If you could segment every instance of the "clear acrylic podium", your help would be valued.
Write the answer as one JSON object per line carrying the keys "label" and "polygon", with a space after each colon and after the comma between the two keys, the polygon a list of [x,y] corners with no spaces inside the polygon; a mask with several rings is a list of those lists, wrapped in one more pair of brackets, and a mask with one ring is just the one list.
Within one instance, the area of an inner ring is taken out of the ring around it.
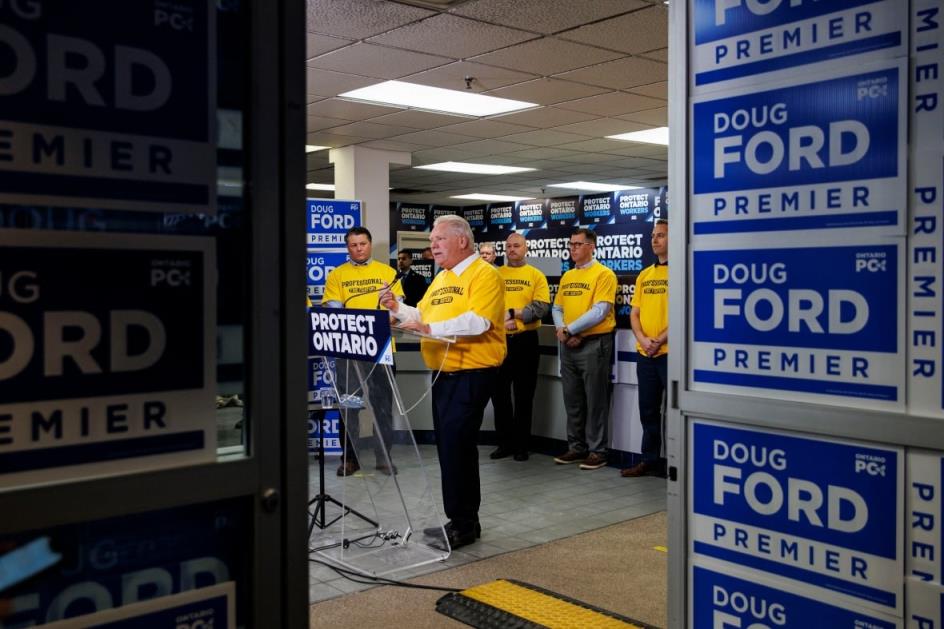
{"label": "clear acrylic podium", "polygon": [[[345,427],[341,459],[325,459],[322,449],[317,493],[309,504],[309,550],[314,556],[349,570],[370,576],[381,576],[447,559],[451,551],[442,524],[443,520],[437,499],[438,489],[431,486],[412,432],[408,413],[418,400],[402,400],[392,366],[350,359],[336,359],[332,377],[325,379],[331,385],[316,392],[308,408],[315,411],[338,409]],[[455,339],[435,337],[399,330],[396,337],[403,343],[416,343],[421,336],[427,342],[452,343]],[[351,474],[340,475],[336,463],[350,471],[353,451],[359,469]],[[328,371],[327,359],[315,356],[324,371]]]}

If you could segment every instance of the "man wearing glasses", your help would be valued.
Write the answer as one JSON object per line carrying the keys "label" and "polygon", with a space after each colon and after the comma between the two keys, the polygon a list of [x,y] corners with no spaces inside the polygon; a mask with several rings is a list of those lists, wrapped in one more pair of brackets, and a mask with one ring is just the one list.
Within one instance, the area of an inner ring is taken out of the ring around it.
{"label": "man wearing glasses", "polygon": [[594,470],[606,466],[607,429],[611,386],[610,380],[615,322],[614,308],[617,280],[612,270],[594,260],[597,236],[591,229],[580,228],[570,237],[569,248],[574,268],[566,272],[561,279],[552,312],[560,347],[561,379],[567,422],[568,451],[554,459],[557,464],[579,463],[582,470]]}

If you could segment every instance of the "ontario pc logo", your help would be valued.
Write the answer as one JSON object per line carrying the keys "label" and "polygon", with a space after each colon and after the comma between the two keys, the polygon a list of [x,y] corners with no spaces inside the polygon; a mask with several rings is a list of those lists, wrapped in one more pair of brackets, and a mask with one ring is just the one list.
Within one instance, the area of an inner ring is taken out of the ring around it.
{"label": "ontario pc logo", "polygon": [[856,474],[860,474],[865,473],[871,476],[876,476],[885,477],[886,473],[886,461],[885,457],[868,454],[859,453],[855,455],[854,469]]}

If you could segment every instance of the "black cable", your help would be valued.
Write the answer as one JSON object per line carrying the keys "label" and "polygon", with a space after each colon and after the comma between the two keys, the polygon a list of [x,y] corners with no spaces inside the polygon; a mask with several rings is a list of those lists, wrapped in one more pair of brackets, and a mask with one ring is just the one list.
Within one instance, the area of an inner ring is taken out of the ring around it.
{"label": "black cable", "polygon": [[[462,591],[462,589],[441,587],[407,583],[381,577],[371,577],[352,571],[341,568],[327,562],[317,559],[309,558],[310,562],[319,564],[328,567],[343,577],[355,583],[371,585],[373,584],[394,586],[415,589],[423,589],[456,593]],[[366,580],[359,580],[353,577],[359,577]]]}

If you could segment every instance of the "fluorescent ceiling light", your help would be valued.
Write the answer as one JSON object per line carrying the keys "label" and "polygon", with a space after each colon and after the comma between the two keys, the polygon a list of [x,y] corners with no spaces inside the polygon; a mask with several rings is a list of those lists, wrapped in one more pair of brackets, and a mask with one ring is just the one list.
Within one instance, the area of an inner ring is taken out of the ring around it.
{"label": "fluorescent ceiling light", "polygon": [[636,186],[616,184],[608,184],[583,181],[555,184],[548,184],[548,187],[564,188],[582,190],[598,191],[605,192],[609,191],[630,190],[640,189],[640,186]]}
{"label": "fluorescent ceiling light", "polygon": [[309,183],[306,185],[306,189],[312,190],[335,191],[335,185],[331,184]]}
{"label": "fluorescent ceiling light", "polygon": [[324,150],[331,148],[327,146],[313,145],[306,145],[306,153],[309,153]]}
{"label": "fluorescent ceiling light", "polygon": [[451,198],[490,201],[520,201],[533,199],[533,197],[522,197],[501,195],[477,193],[461,195],[449,197]]}
{"label": "fluorescent ceiling light", "polygon": [[416,168],[440,171],[480,174],[497,175],[523,172],[537,170],[534,168],[520,167],[497,165],[459,162],[441,162],[443,163],[430,164],[416,167]]}
{"label": "fluorescent ceiling light", "polygon": [[610,139],[622,140],[636,142],[658,144],[667,146],[669,143],[669,130],[667,126],[635,132],[606,136]]}
{"label": "fluorescent ceiling light", "polygon": [[388,81],[339,94],[340,97],[354,100],[406,107],[478,117],[520,110],[539,106],[534,103],[494,97],[467,91],[452,90],[398,81]]}

